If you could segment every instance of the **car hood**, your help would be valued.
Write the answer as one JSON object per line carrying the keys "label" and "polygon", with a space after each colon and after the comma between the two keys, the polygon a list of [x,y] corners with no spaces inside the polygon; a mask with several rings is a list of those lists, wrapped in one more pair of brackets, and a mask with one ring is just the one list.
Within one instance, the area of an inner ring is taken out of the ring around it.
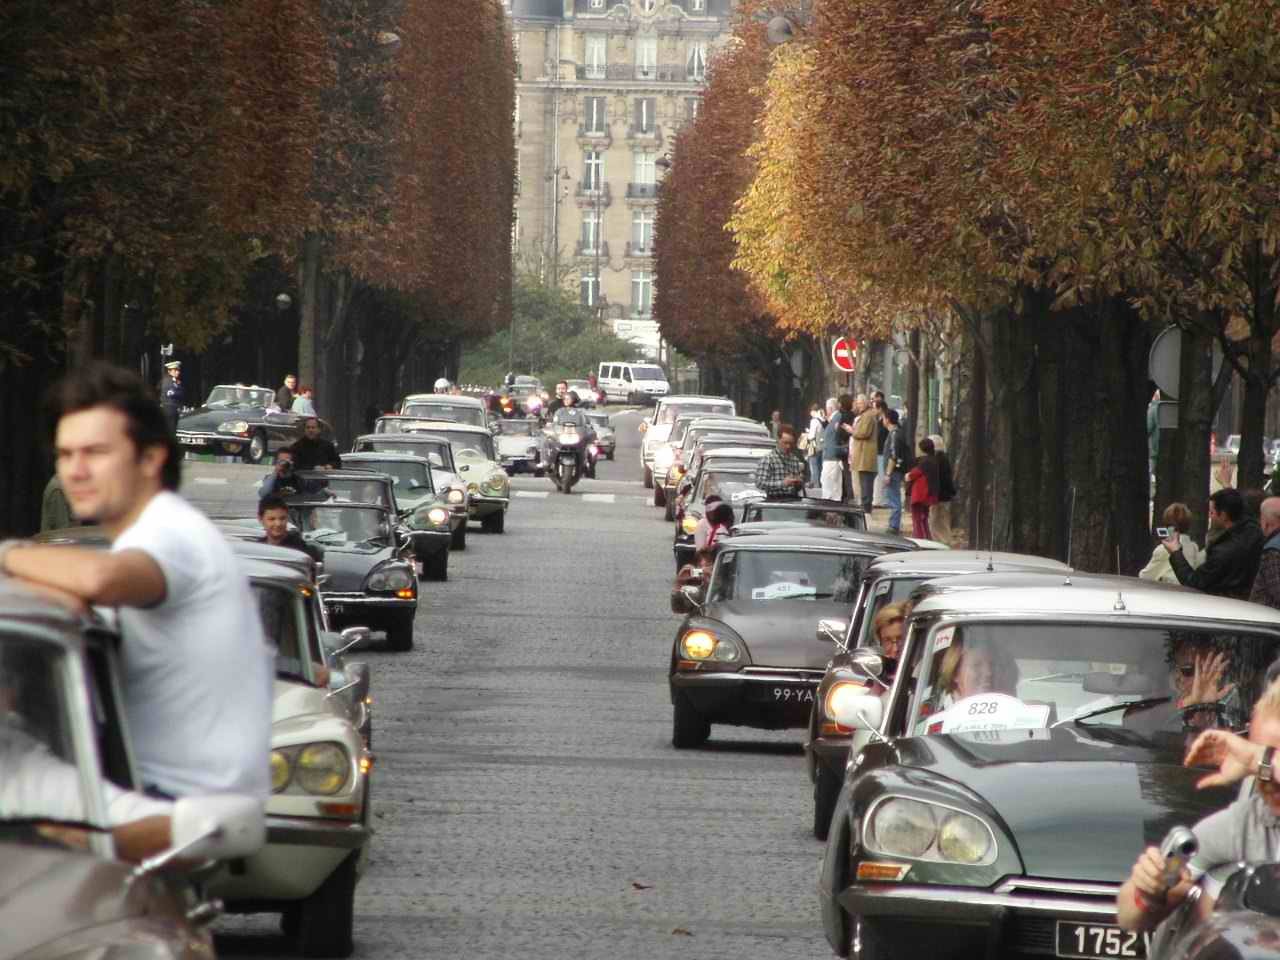
{"label": "car hood", "polygon": [[849,604],[820,600],[789,599],[763,602],[739,600],[714,603],[704,610],[705,618],[722,621],[746,643],[753,665],[788,667],[824,670],[833,650],[830,641],[820,640],[815,635],[819,619],[847,617]]}
{"label": "car hood", "polygon": [[1235,790],[1195,790],[1194,783],[1204,772],[1181,767],[1185,741],[1180,734],[1162,733],[1147,737],[1120,728],[1066,724],[1058,728],[923,736],[896,741],[899,763],[951,779],[962,792],[976,794],[1015,841],[1028,876],[1114,882],[1125,880],[1138,853],[1147,845],[1158,845],[1172,825],[1190,826],[1234,799]]}
{"label": "car hood", "polygon": [[330,545],[321,543],[324,553],[324,572],[329,578],[324,584],[322,592],[361,592],[365,578],[376,565],[393,557],[393,550],[387,546],[372,547],[349,544]]}

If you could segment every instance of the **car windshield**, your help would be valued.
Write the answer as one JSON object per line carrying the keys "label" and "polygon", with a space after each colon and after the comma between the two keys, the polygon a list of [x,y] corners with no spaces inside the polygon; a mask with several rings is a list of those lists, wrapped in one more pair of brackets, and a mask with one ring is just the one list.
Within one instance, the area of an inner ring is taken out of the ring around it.
{"label": "car windshield", "polygon": [[492,434],[435,429],[433,433],[447,438],[453,448],[455,459],[474,458],[478,457],[489,460],[495,460],[495,454]]}
{"label": "car windshield", "polygon": [[53,645],[6,631],[0,634],[0,777],[4,780],[0,795],[0,819],[84,821],[89,808],[85,783],[79,771],[71,737],[71,721],[64,674],[64,651]]}
{"label": "car windshield", "polygon": [[361,460],[342,463],[345,469],[366,470],[388,475],[392,478],[397,498],[412,499],[433,492],[428,465],[412,461],[380,460]]}
{"label": "car windshield", "polygon": [[535,424],[527,420],[507,419],[498,421],[498,435],[503,436],[527,437],[535,435]]}
{"label": "car windshield", "polygon": [[389,438],[385,440],[377,439],[367,439],[359,441],[359,451],[408,454],[418,456],[427,460],[431,466],[452,472],[453,461],[448,444],[441,441],[423,441],[401,438]]}
{"label": "car windshield", "polygon": [[271,391],[264,388],[256,388],[232,386],[219,386],[212,389],[206,401],[206,406],[223,408],[242,407],[264,407],[274,402],[274,395]]}
{"label": "car windshield", "polygon": [[666,375],[662,368],[657,366],[632,366],[632,375],[635,380],[647,380],[666,381]]}
{"label": "car windshield", "polygon": [[306,679],[298,620],[299,611],[294,590],[284,586],[254,581],[251,587],[257,604],[266,639],[276,647],[276,671],[278,675],[291,679]]}
{"label": "car windshield", "polygon": [[854,600],[861,573],[869,561],[867,557],[828,552],[785,550],[774,551],[752,550],[729,550],[722,553],[717,562],[708,591],[710,601],[742,601],[767,602],[827,600],[840,603],[850,603]]}
{"label": "car windshield", "polygon": [[486,420],[484,410],[479,405],[429,402],[417,402],[406,405],[402,412],[406,415],[436,420],[446,420],[476,426],[486,426]]}
{"label": "car windshield", "polygon": [[317,498],[328,497],[337,501],[375,504],[390,509],[394,508],[387,482],[377,478],[362,479],[326,476],[315,480],[320,486],[320,492],[307,496]]}
{"label": "car windshield", "polygon": [[[1276,655],[1278,644],[1275,636],[1224,631],[1090,623],[972,623],[935,625],[928,638],[928,648],[912,692],[911,729],[915,735],[979,730],[1038,729],[1069,722],[1121,726],[1144,734],[1219,726],[1237,728],[1247,723],[1252,706],[1261,692],[1265,671]],[[1226,667],[1211,696],[1194,703],[1189,699],[1197,663],[1204,667],[1212,657]]]}
{"label": "car windshield", "polygon": [[389,541],[390,533],[381,510],[333,506],[309,506],[303,505],[291,511],[305,538],[326,546],[346,544],[361,545],[384,545]]}
{"label": "car windshield", "polygon": [[709,496],[716,495],[727,501],[740,502],[755,496],[764,496],[755,486],[753,475],[747,473],[712,471],[703,473],[694,500],[701,503]]}

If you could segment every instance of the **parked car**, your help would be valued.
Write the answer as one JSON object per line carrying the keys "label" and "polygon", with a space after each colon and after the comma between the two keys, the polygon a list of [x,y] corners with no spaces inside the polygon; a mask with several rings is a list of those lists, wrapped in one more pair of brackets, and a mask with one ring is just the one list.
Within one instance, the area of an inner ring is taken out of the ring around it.
{"label": "parked car", "polygon": [[686,478],[687,490],[678,498],[675,511],[673,550],[676,568],[695,559],[694,536],[698,522],[706,513],[706,497],[715,494],[733,506],[754,498],[761,498],[765,495],[755,487],[754,480],[758,457],[738,448],[730,448],[705,459],[696,477]]}
{"label": "parked car", "polygon": [[658,399],[653,415],[644,419],[639,427],[643,437],[640,451],[643,483],[645,488],[653,487],[652,467],[654,455],[659,446],[667,442],[676,417],[685,412],[699,412],[707,415],[734,416],[736,412],[734,402],[723,397],[688,395],[672,395]]}
{"label": "parked car", "polygon": [[469,519],[479,521],[485,533],[504,533],[505,517],[510,505],[510,482],[506,472],[498,463],[493,434],[489,429],[460,423],[428,422],[422,429],[433,436],[445,438],[451,446],[457,475],[466,486],[468,502]]}
{"label": "parked car", "polygon": [[411,650],[418,597],[418,582],[414,565],[404,556],[411,548],[397,548],[393,515],[385,508],[369,504],[303,500],[290,502],[290,516],[305,538],[324,549],[325,580],[321,590],[330,623],[343,626],[358,625],[385,631],[390,648],[399,651]]}
{"label": "parked car", "polygon": [[834,526],[857,530],[867,530],[866,518],[859,506],[839,501],[805,497],[789,501],[754,501],[743,504],[740,515],[741,523],[780,521],[798,522],[816,526]]}
{"label": "parked car", "polygon": [[[681,482],[689,473],[696,473],[700,466],[702,458],[708,453],[733,447],[762,457],[777,446],[767,433],[745,435],[741,433],[709,433],[696,438],[688,452],[681,446],[675,447],[673,459],[663,480],[664,520],[674,520],[675,504]],[[659,480],[655,473],[655,485]]]}
{"label": "parked car", "polygon": [[431,470],[433,487],[444,500],[450,512],[451,548],[455,550],[466,550],[467,521],[470,507],[466,484],[459,477],[451,445],[447,438],[421,432],[405,433],[368,434],[356,438],[352,451],[358,453],[395,453],[421,457],[429,462]]}
{"label": "parked car", "polygon": [[315,660],[320,636],[308,602],[315,587],[297,574],[265,562],[245,562],[267,637],[278,649],[273,692],[271,773],[273,791],[267,803],[267,842],[264,848],[230,868],[222,869],[207,881],[210,892],[224,899],[230,912],[281,912],[284,931],[296,938],[301,955],[309,957],[348,957],[353,950],[354,892],[368,857],[371,754],[343,699],[331,695],[327,668]]}
{"label": "parked car", "polygon": [[537,419],[528,418],[500,419],[496,427],[494,438],[498,462],[508,474],[526,473],[541,477],[546,473],[541,456],[542,438]]}
{"label": "parked car", "polygon": [[654,491],[653,505],[662,506],[666,500],[664,488],[671,466],[676,462],[678,449],[683,449],[687,443],[691,450],[693,441],[709,433],[728,434],[740,434],[747,445],[762,439],[770,439],[767,429],[760,423],[744,418],[709,416],[692,421],[685,428],[678,446],[670,440],[654,445],[651,464],[652,484]]}
{"label": "parked car", "polygon": [[848,616],[835,617],[828,627],[835,648],[815,696],[805,749],[809,776],[813,786],[814,807],[813,830],[815,837],[825,840],[849,755],[850,732],[835,722],[832,712],[835,702],[852,692],[865,693],[869,680],[856,666],[854,661],[864,650],[882,654],[873,627],[876,616],[886,605],[904,603],[918,586],[932,579],[967,574],[1036,570],[1067,572],[1071,569],[1060,561],[1021,554],[988,552],[915,550],[888,554],[871,562],[864,571],[857,600]]}
{"label": "parked car", "polygon": [[412,394],[402,399],[397,411],[403,415],[437,421],[449,421],[488,428],[489,422],[488,410],[482,398],[469,396],[444,394]]}
{"label": "parked car", "polygon": [[[853,732],[850,759],[831,822],[819,883],[824,932],[837,955],[888,956],[972,957],[976,955],[1143,956],[1143,940],[1116,927],[1116,893],[1143,847],[1158,844],[1172,825],[1193,823],[1229,802],[1236,790],[1195,790],[1201,772],[1181,766],[1188,738],[1207,726],[1244,724],[1280,646],[1280,610],[1130,578],[1053,573],[987,573],[928,581],[916,590],[898,666],[887,693],[848,694],[833,704],[834,721]],[[1227,654],[1234,693],[1220,702],[1186,704],[1181,667],[1196,651],[1209,649]],[[873,653],[858,662],[869,679],[882,671]]]}
{"label": "parked car", "polygon": [[[271,388],[237,385],[219,385],[212,389],[202,406],[181,415],[178,421],[176,434],[178,442],[184,451],[242,456],[246,462],[257,463],[276,450],[292,444],[303,436],[307,417],[275,407],[275,391]],[[332,427],[321,418],[320,423],[322,437],[332,440]]]}
{"label": "parked car", "polygon": [[596,434],[596,444],[600,451],[600,455],[603,459],[614,460],[616,451],[616,434],[609,415],[603,412],[592,412],[587,415]]}
{"label": "parked car", "polygon": [[[11,579],[0,579],[0,690],[5,707],[0,719],[5,804],[0,816],[0,960],[43,960],[67,957],[146,957],[158,960],[204,960],[214,955],[208,924],[222,912],[218,901],[199,897],[174,860],[240,858],[261,848],[265,835],[262,802],[250,797],[191,797],[175,802],[170,849],[138,865],[120,859],[110,827],[109,805],[125,789],[140,789],[119,698],[121,670],[117,657],[119,638],[98,619],[83,616]],[[40,789],[20,789],[26,778],[39,778]],[[59,837],[50,828],[68,831]]]}
{"label": "parked car", "polygon": [[791,533],[722,541],[706,587],[686,587],[686,596],[696,607],[676,631],[669,668],[669,688],[673,710],[673,747],[684,749],[705,743],[716,723],[772,729],[805,726],[829,651],[813,641],[819,620],[844,614],[853,602],[863,569],[870,560],[886,552],[880,545],[837,540],[815,540]]}
{"label": "parked car", "polygon": [[349,453],[341,455],[342,467],[347,470],[378,472],[390,478],[402,526],[402,535],[412,543],[419,577],[441,581],[448,580],[448,554],[452,544],[454,527],[447,498],[435,491],[435,482],[429,462],[424,458],[406,454],[380,453]]}

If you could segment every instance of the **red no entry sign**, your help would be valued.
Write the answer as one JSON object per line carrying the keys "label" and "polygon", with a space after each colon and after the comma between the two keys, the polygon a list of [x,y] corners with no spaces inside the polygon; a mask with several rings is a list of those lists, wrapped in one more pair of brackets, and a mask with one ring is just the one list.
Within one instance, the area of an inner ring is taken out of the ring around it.
{"label": "red no entry sign", "polygon": [[857,345],[856,340],[846,337],[839,337],[833,341],[831,353],[833,364],[840,370],[851,373],[855,368]]}

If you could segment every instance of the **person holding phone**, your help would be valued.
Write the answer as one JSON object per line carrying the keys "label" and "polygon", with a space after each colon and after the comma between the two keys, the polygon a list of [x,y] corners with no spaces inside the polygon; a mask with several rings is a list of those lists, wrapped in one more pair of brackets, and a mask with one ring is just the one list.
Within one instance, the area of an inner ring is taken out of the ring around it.
{"label": "person holding phone", "polygon": [[[1204,560],[1203,550],[1188,536],[1193,516],[1186,503],[1176,502],[1167,506],[1162,515],[1164,526],[1156,528],[1155,532],[1161,541],[1168,539],[1175,530],[1179,535],[1183,554],[1192,568],[1198,568]],[[1179,582],[1172,568],[1169,552],[1162,542],[1155,545],[1150,562],[1137,574],[1141,579],[1175,584]]]}

